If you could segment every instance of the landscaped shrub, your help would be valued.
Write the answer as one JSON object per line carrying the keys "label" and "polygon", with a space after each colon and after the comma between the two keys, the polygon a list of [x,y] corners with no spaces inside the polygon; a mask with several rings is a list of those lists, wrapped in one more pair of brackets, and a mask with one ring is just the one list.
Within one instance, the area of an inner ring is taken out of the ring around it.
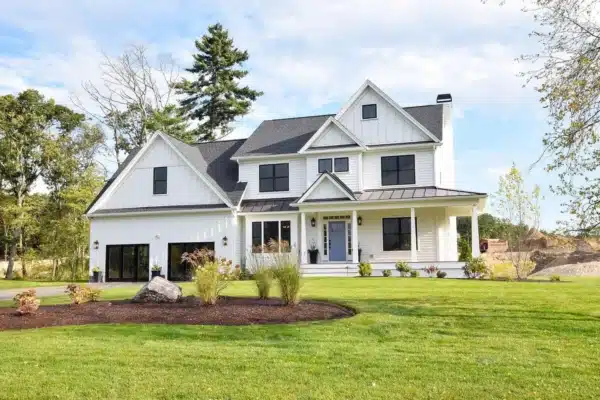
{"label": "landscaped shrub", "polygon": [[550,276],[550,281],[557,282],[561,280],[560,275],[555,274],[555,275]]}
{"label": "landscaped shrub", "polygon": [[465,266],[463,268],[464,273],[467,278],[472,279],[483,279],[486,275],[488,273],[488,269],[485,260],[481,257],[476,257],[478,258],[473,258],[466,262]]}
{"label": "landscaped shrub", "polygon": [[359,275],[362,277],[370,277],[372,274],[372,267],[370,263],[364,262],[360,262],[358,267],[359,269]]}
{"label": "landscaped shrub", "polygon": [[430,265],[424,268],[424,272],[427,273],[430,278],[434,276],[438,271],[438,267],[434,265]]}
{"label": "landscaped shrub", "polygon": [[274,275],[273,270],[266,266],[264,266],[254,272],[253,276],[258,292],[258,297],[261,299],[268,299],[271,289],[273,283]]}
{"label": "landscaped shrub", "polygon": [[420,275],[419,271],[415,270],[411,270],[410,273],[410,277],[415,278],[420,276]]}
{"label": "landscaped shrub", "polygon": [[229,282],[238,279],[240,271],[238,268],[232,268],[232,262],[223,258],[219,260],[207,261],[205,259],[201,265],[198,260],[196,260],[191,257],[189,253],[185,260],[189,262],[195,267],[195,282],[197,291],[205,305],[214,305],[222,291],[228,286]]}
{"label": "landscaped shrub", "polygon": [[30,289],[15,295],[13,299],[17,308],[17,313],[20,315],[24,315],[34,313],[38,309],[40,304],[40,300],[36,296],[36,289]]}
{"label": "landscaped shrub", "polygon": [[410,274],[411,269],[408,263],[404,261],[398,261],[395,266],[397,271],[399,272],[400,276],[405,277],[409,275],[407,274]]}
{"label": "landscaped shrub", "polygon": [[73,284],[69,284],[64,292],[68,294],[72,304],[80,304],[88,302],[96,302],[100,299],[101,290],[89,287],[82,285]]}
{"label": "landscaped shrub", "polygon": [[444,278],[447,276],[447,273],[443,271],[439,270],[438,270],[436,274],[437,278],[443,279]]}
{"label": "landscaped shrub", "polygon": [[278,264],[274,269],[274,273],[279,285],[281,297],[285,305],[294,305],[298,303],[300,298],[299,294],[301,286],[301,271],[298,263],[290,262]]}
{"label": "landscaped shrub", "polygon": [[459,261],[463,261],[468,262],[472,257],[471,245],[470,244],[468,239],[464,237],[459,237],[458,241]]}
{"label": "landscaped shrub", "polygon": [[382,272],[382,276],[385,277],[390,277],[392,273],[393,272],[389,269],[384,269]]}

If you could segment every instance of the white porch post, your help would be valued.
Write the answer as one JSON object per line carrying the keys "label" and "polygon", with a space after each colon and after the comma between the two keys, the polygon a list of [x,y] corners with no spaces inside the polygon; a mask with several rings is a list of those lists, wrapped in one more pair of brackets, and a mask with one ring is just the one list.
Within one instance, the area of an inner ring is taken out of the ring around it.
{"label": "white porch post", "polygon": [[416,251],[417,243],[416,230],[415,209],[411,208],[410,224],[411,234],[411,242],[410,259],[413,263],[417,261],[417,255]]}
{"label": "white porch post", "polygon": [[307,249],[308,251],[307,242],[306,219],[306,213],[302,211],[301,215],[300,232],[301,232],[300,245],[300,260],[301,264],[306,264],[307,262]]}
{"label": "white porch post", "polygon": [[471,230],[472,244],[471,242],[472,248],[472,257],[479,257],[480,255],[479,237],[478,218],[478,210],[477,205],[473,205],[472,209]]}
{"label": "white porch post", "polygon": [[358,247],[358,224],[357,211],[353,209],[352,214],[352,239],[351,237],[352,243],[352,263],[356,264],[359,262]]}

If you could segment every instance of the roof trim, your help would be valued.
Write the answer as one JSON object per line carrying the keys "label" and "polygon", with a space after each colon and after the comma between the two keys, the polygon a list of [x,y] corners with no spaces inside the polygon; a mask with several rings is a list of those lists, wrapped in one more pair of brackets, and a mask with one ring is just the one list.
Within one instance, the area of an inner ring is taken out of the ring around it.
{"label": "roof trim", "polygon": [[338,120],[330,116],[326,121],[304,145],[298,152],[300,154],[304,153],[325,131],[328,126],[333,123],[335,125],[348,137],[363,149],[366,149],[366,145],[357,137],[352,133]]}
{"label": "roof trim", "polygon": [[231,210],[226,204],[210,204],[208,205],[192,205],[170,206],[144,207],[123,208],[117,209],[102,209],[88,215],[88,218],[108,217],[113,216],[138,215],[163,214],[171,214],[195,212],[222,212]]}
{"label": "roof trim", "polygon": [[379,95],[401,114],[435,142],[440,142],[440,139],[438,138],[414,118],[397,103],[370,80],[366,79],[364,83],[360,87],[353,95],[350,99],[335,116],[336,119],[341,119],[341,116],[355,103],[365,90],[369,87]]}
{"label": "roof trim", "polygon": [[336,175],[327,171],[322,173],[301,196],[294,204],[301,204],[305,202],[310,195],[325,179],[329,179],[342,193],[346,195],[348,200],[352,201],[356,201],[356,199],[353,192],[349,189],[347,185],[342,182]]}

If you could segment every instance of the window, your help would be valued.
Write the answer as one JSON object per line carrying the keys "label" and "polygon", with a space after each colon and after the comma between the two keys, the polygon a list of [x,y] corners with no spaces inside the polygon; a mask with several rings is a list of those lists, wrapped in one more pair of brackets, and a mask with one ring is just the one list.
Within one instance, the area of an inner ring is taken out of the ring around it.
{"label": "window", "polygon": [[263,245],[268,245],[271,240],[280,242],[280,251],[288,252],[291,251],[290,245],[291,241],[291,221],[264,221],[260,222],[252,222],[252,253],[259,253],[263,251]]}
{"label": "window", "polygon": [[333,172],[332,165],[332,160],[333,159],[330,158],[326,159],[319,159],[318,162],[318,172],[320,173],[329,172]]}
{"label": "window", "polygon": [[415,184],[415,155],[404,155],[402,156],[393,156],[381,157],[381,182],[382,186],[389,185],[402,185]]}
{"label": "window", "polygon": [[[386,251],[411,250],[411,225],[409,217],[404,217],[402,218],[383,218],[383,250]],[[415,227],[417,222],[415,219]],[[415,235],[417,235],[417,231],[415,231]],[[418,244],[417,249],[418,251]]]}
{"label": "window", "polygon": [[334,168],[335,172],[348,172],[349,170],[349,161],[348,157],[343,157],[341,158],[335,158],[334,163]]}
{"label": "window", "polygon": [[375,104],[368,104],[362,106],[362,119],[376,119],[377,117],[377,105]]}
{"label": "window", "polygon": [[327,230],[328,224],[326,223],[324,224],[323,225],[323,252],[325,256],[328,254],[328,239],[327,234],[328,236],[328,228]]}
{"label": "window", "polygon": [[348,222],[347,225],[347,242],[348,255],[351,256],[352,254],[352,226],[351,222]]}
{"label": "window", "polygon": [[285,163],[275,164],[259,165],[259,192],[289,191],[289,164]]}
{"label": "window", "polygon": [[167,167],[155,167],[153,171],[153,194],[167,194]]}

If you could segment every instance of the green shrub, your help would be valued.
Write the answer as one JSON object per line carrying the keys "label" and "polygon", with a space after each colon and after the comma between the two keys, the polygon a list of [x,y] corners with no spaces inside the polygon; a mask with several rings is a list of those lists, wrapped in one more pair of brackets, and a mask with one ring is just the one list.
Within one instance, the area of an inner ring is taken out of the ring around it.
{"label": "green shrub", "polygon": [[382,276],[385,277],[390,277],[392,273],[393,272],[389,269],[384,269],[382,272]]}
{"label": "green shrub", "polygon": [[471,246],[468,240],[464,237],[459,237],[458,241],[459,261],[463,261],[467,262],[471,260],[472,256]]}
{"label": "green shrub", "polygon": [[288,262],[286,263],[279,263],[274,269],[274,275],[278,282],[282,299],[285,305],[294,305],[298,303],[300,298],[299,294],[301,286],[301,271],[299,265],[293,262]]}
{"label": "green shrub", "polygon": [[467,278],[472,279],[483,279],[488,273],[488,269],[485,260],[481,257],[476,257],[478,258],[473,258],[466,262],[465,266],[463,268],[464,273]]}
{"label": "green shrub", "polygon": [[272,269],[266,266],[262,266],[253,273],[253,278],[257,287],[258,295],[259,299],[268,299],[269,297],[274,278],[274,274]]}
{"label": "green shrub", "polygon": [[411,269],[408,263],[404,261],[397,261],[395,267],[398,272],[399,272],[400,276],[405,277],[409,275],[407,274],[410,274]]}
{"label": "green shrub", "polygon": [[17,313],[20,315],[24,315],[31,314],[38,310],[40,304],[40,300],[36,296],[36,289],[30,289],[15,295],[13,299],[17,308]]}
{"label": "green shrub", "polygon": [[555,274],[551,276],[550,277],[550,281],[555,282],[557,282],[561,280],[560,275]]}
{"label": "green shrub", "polygon": [[370,263],[364,262],[360,262],[358,267],[359,269],[359,275],[362,277],[370,277],[372,274],[372,267]]}
{"label": "green shrub", "polygon": [[420,275],[419,271],[415,270],[411,270],[410,273],[410,277],[415,278],[420,276]]}
{"label": "green shrub", "polygon": [[195,282],[198,293],[205,305],[214,305],[223,290],[228,286],[229,282],[238,279],[240,270],[237,268],[232,268],[232,262],[223,258],[219,260],[209,261],[205,261],[200,265],[194,265],[194,261],[190,261],[195,267]]}
{"label": "green shrub", "polygon": [[436,274],[437,278],[443,279],[444,278],[447,276],[447,273],[443,271],[439,270],[438,270]]}
{"label": "green shrub", "polygon": [[434,276],[438,271],[438,267],[434,265],[430,265],[426,267],[425,266],[424,271],[430,278]]}
{"label": "green shrub", "polygon": [[154,272],[160,272],[162,269],[160,265],[154,264],[156,265],[153,265],[151,270]]}

